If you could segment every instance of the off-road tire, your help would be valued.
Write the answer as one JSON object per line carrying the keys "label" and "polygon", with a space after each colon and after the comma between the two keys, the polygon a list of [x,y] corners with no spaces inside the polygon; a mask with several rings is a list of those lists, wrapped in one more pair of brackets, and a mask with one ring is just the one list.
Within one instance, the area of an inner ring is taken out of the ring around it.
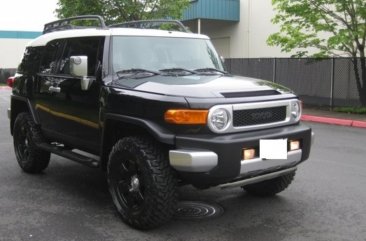
{"label": "off-road tire", "polygon": [[[107,168],[107,176],[109,188],[113,201],[124,222],[133,227],[139,229],[151,229],[161,225],[169,221],[174,214],[177,201],[177,182],[173,171],[168,162],[168,151],[152,139],[145,137],[125,137],[117,142],[110,153]],[[139,183],[138,188],[132,184],[133,179]]]}
{"label": "off-road tire", "polygon": [[272,179],[257,183],[253,184],[250,184],[242,187],[245,191],[253,195],[258,196],[273,196],[280,192],[284,190],[290,185],[293,180],[296,173],[295,171],[288,174]]}
{"label": "off-road tire", "polygon": [[36,145],[36,143],[40,143],[44,141],[40,131],[38,127],[37,127],[29,113],[21,113],[17,115],[14,125],[13,136],[13,141],[16,158],[19,165],[24,172],[33,174],[42,172],[49,164],[50,157],[50,153],[46,151],[39,149]]}

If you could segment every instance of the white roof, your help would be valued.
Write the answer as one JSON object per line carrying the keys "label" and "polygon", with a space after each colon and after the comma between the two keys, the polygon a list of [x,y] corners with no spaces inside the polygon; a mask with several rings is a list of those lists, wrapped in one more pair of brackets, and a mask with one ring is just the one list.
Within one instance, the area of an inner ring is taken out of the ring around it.
{"label": "white roof", "polygon": [[56,39],[60,39],[80,37],[101,36],[131,36],[162,37],[185,38],[209,39],[207,36],[198,34],[189,33],[173,31],[146,29],[122,28],[98,29],[91,29],[87,29],[67,30],[57,31],[49,33],[42,35],[29,43],[28,46],[45,46],[49,42]]}

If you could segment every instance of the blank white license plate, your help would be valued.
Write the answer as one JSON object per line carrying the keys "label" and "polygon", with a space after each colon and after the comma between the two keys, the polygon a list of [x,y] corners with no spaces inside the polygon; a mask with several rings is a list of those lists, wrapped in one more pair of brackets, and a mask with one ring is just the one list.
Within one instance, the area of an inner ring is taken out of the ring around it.
{"label": "blank white license plate", "polygon": [[287,139],[281,139],[271,140],[265,139],[267,140],[260,140],[260,148],[259,146],[260,154],[260,158],[265,159],[287,159]]}

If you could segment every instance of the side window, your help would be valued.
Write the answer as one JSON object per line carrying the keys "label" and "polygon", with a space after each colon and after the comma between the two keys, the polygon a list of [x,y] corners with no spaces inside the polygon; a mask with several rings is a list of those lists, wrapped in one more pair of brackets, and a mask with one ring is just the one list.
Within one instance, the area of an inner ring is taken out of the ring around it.
{"label": "side window", "polygon": [[104,40],[104,38],[100,37],[86,37],[84,38],[72,38],[67,40],[65,50],[61,59],[59,69],[60,74],[70,75],[70,69],[69,67],[70,63],[69,61],[71,56],[88,56],[88,76],[95,76],[98,69],[101,65],[102,55],[103,51],[102,51]]}
{"label": "side window", "polygon": [[43,47],[27,47],[24,54],[22,61],[19,66],[18,68],[18,72],[22,74],[28,74],[32,75],[37,73],[39,66],[40,62],[41,48]]}
{"label": "side window", "polygon": [[56,74],[57,60],[58,53],[62,50],[61,48],[62,46],[61,41],[57,40],[51,42],[47,44],[44,50],[44,51],[40,66],[40,73],[45,74]]}

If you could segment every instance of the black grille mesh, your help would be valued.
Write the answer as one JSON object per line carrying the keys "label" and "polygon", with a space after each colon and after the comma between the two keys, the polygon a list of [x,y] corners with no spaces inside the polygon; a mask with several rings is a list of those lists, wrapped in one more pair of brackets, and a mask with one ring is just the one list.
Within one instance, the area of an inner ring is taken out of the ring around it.
{"label": "black grille mesh", "polygon": [[286,106],[279,106],[281,107],[276,107],[257,109],[241,110],[237,110],[233,112],[233,123],[234,127],[247,126],[254,125],[271,123],[275,122],[284,121],[286,118]]}

